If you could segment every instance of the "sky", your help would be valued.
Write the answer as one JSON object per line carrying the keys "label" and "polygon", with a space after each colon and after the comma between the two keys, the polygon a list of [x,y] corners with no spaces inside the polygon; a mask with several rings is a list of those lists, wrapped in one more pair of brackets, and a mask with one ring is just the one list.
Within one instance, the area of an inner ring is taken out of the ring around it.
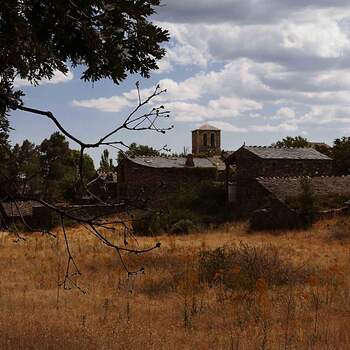
{"label": "sky", "polygon": [[[336,137],[348,136],[350,129],[350,1],[341,0],[163,0],[163,5],[151,19],[170,32],[171,40],[165,46],[167,54],[159,63],[159,70],[152,72],[151,79],[143,79],[136,75],[130,76],[119,86],[105,79],[93,84],[80,81],[82,68],[72,70],[65,76],[59,73],[50,81],[44,81],[37,87],[28,86],[28,82],[19,80],[15,83],[27,93],[24,101],[27,106],[51,111],[71,133],[88,142],[93,142],[119,124],[137,103],[135,81],[140,81],[141,95],[144,99],[157,84],[168,91],[157,99],[151,107],[161,104],[171,111],[171,118],[163,125],[174,125],[173,129],[164,135],[150,131],[140,132],[122,132],[112,141],[121,140],[126,143],[136,142],[158,148],[165,146],[173,151],[182,151],[184,147],[191,149],[191,131],[205,122],[222,129],[222,149],[234,151],[244,143],[248,145],[269,145],[283,137],[300,135],[316,142],[324,141],[330,145]],[[45,118],[18,111],[11,113],[10,120],[13,130],[10,135],[12,144],[28,139],[38,144],[55,131],[55,127]],[[90,152],[97,164],[103,149]],[[116,150],[110,150],[112,157],[116,159]]]}

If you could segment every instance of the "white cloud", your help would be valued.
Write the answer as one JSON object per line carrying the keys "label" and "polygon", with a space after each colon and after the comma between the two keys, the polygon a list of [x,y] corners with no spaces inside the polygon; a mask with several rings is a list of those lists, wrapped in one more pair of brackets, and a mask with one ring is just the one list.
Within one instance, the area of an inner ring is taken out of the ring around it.
{"label": "white cloud", "polygon": [[246,128],[238,127],[232,124],[226,122],[220,121],[211,120],[207,122],[210,124],[224,131],[238,133],[244,133],[248,132],[248,129]]}
{"label": "white cloud", "polygon": [[306,113],[300,118],[296,120],[298,124],[322,125],[333,123],[341,124],[350,124],[350,106],[312,106],[309,112]]}
{"label": "white cloud", "polygon": [[162,60],[157,63],[158,67],[158,69],[153,72],[156,74],[162,74],[171,72],[173,70],[173,66],[168,57],[169,56],[165,56]]}
{"label": "white cloud", "polygon": [[133,105],[133,101],[129,99],[124,96],[113,96],[108,98],[100,97],[102,98],[83,100],[73,100],[72,105],[76,107],[82,107],[96,109],[105,112],[118,112],[122,110],[127,107],[131,107]]}
{"label": "white cloud", "polygon": [[211,100],[206,104],[191,103],[179,101],[180,102],[170,102],[166,103],[166,107],[170,110],[172,115],[177,122],[196,122],[209,120],[233,118],[238,116],[242,113],[249,111],[253,111],[261,109],[262,105],[253,100],[236,98],[238,97],[221,97],[216,100]]}
{"label": "white cloud", "polygon": [[257,125],[250,127],[250,131],[261,132],[282,133],[286,133],[298,131],[298,126],[294,124],[284,123],[280,123],[282,124],[274,125],[267,124],[265,125]]}
{"label": "white cloud", "polygon": [[276,116],[281,119],[294,119],[295,117],[295,113],[293,109],[286,107],[282,107],[284,108],[280,108],[276,113]]}
{"label": "white cloud", "polygon": [[349,40],[346,33],[343,32],[336,21],[326,17],[322,17],[318,19],[315,17],[313,22],[303,23],[286,23],[282,31],[283,39],[283,46],[287,49],[295,49],[302,50],[320,57],[327,58],[335,58],[343,55],[349,48]]}
{"label": "white cloud", "polygon": [[[53,77],[50,79],[42,79],[39,83],[39,85],[53,84],[57,84],[67,82],[73,79],[74,77],[73,72],[69,70],[66,75],[63,73],[57,70],[56,72],[55,70]],[[16,78],[14,82],[14,87],[18,88],[26,86],[31,86],[32,84],[26,79]]]}
{"label": "white cloud", "polygon": [[[162,103],[171,111],[175,121],[193,123],[208,121],[214,122],[225,130],[235,132],[270,133],[303,133],[305,127],[312,129],[313,125],[330,125],[339,122],[345,124],[350,120],[350,5],[344,0],[309,1],[307,7],[304,0],[268,0],[261,2],[254,0],[241,1],[237,0],[217,2],[206,0],[180,0],[169,4],[169,8],[175,8],[173,13],[168,12],[158,24],[170,30],[171,38],[167,55],[160,63],[159,74],[170,73],[172,78],[160,80],[160,86],[169,92],[156,99],[153,103]],[[134,105],[137,100],[136,90],[132,89],[122,95],[72,102],[77,106],[112,112],[119,111]],[[177,77],[177,71],[195,65],[200,72],[180,81]],[[147,88],[141,91],[143,97],[148,96],[152,90]],[[188,17],[187,11],[192,12],[194,7],[197,12]]]}
{"label": "white cloud", "polygon": [[226,116],[235,116],[242,112],[254,110],[258,110],[262,109],[262,104],[250,99],[242,99],[235,96],[225,97],[222,96],[218,99],[209,101],[208,107],[209,107],[213,110]]}

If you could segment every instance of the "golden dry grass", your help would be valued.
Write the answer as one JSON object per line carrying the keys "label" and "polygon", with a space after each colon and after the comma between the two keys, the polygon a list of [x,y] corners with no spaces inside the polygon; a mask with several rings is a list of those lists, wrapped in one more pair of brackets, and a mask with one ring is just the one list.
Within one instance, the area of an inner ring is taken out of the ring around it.
{"label": "golden dry grass", "polygon": [[[130,264],[137,266],[145,266],[147,272],[129,281],[114,253],[80,228],[70,229],[68,233],[71,243],[71,250],[83,274],[77,280],[80,286],[88,292],[84,295],[74,288],[68,292],[57,286],[63,276],[67,257],[62,234],[56,239],[38,234],[27,234],[25,242],[14,243],[12,235],[0,234],[0,349],[350,349],[350,313],[349,242],[329,239],[329,233],[335,221],[325,221],[315,225],[311,230],[273,234],[266,232],[256,234],[248,233],[244,224],[234,224],[223,227],[220,231],[206,232],[185,236],[164,236],[156,238],[139,238],[140,247],[152,244],[159,239],[163,243],[160,250],[138,257],[126,257]],[[284,261],[311,272],[303,283],[292,283],[279,286],[269,286],[264,279],[258,279],[253,291],[226,289],[219,277],[212,287],[200,281],[198,270],[198,252],[202,250],[237,246],[241,241],[252,246],[262,246],[268,244],[277,247]]]}

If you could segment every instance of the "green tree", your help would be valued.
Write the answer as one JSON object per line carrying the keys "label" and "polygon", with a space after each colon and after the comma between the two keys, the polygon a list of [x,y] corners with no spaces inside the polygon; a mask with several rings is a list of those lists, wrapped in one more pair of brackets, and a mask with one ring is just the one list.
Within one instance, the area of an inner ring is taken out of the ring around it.
{"label": "green tree", "polygon": [[100,171],[106,173],[113,171],[114,171],[115,168],[113,164],[113,160],[109,157],[109,152],[106,148],[101,155],[100,166]]}
{"label": "green tree", "polygon": [[299,148],[310,147],[309,141],[305,138],[301,136],[291,137],[292,136],[287,136],[287,137],[280,140],[273,144],[273,146],[278,147],[282,147]]}
{"label": "green tree", "polygon": [[169,39],[168,32],[148,20],[155,12],[156,8],[160,5],[160,0],[91,0],[87,1],[79,0],[42,1],[36,0],[1,0],[0,6],[0,114],[5,121],[5,114],[19,103],[23,92],[15,89],[13,84],[16,77],[27,79],[34,84],[38,84],[44,78],[51,79],[57,70],[67,74],[69,64],[73,67],[80,65],[84,68],[81,78],[86,81],[97,81],[104,78],[112,79],[116,84],[125,79],[128,73],[139,73],[144,77],[149,77],[150,71],[158,68],[156,62],[164,56],[165,50],[160,45]]}
{"label": "green tree", "polygon": [[343,138],[339,138],[335,139],[332,150],[332,155],[334,160],[335,166],[335,170],[338,175],[346,175],[350,174],[350,137],[341,137]]}
{"label": "green tree", "polygon": [[[73,201],[79,199],[84,191],[82,185],[81,178],[86,183],[90,181],[97,176],[96,172],[92,158],[85,153],[81,159],[80,151],[76,150],[70,150],[69,155],[63,165],[66,170],[66,174],[63,181],[60,183],[59,190],[61,194],[66,200]],[[82,159],[82,178],[80,173],[81,160]]]}
{"label": "green tree", "polygon": [[22,193],[38,193],[42,188],[40,159],[40,153],[38,147],[34,144],[27,140],[24,140],[22,145],[16,144],[11,151],[9,169],[10,174],[12,179],[15,179],[16,184],[19,186]]}
{"label": "green tree", "polygon": [[333,158],[333,151],[332,147],[329,146],[325,144],[319,143],[321,144],[314,144],[313,147],[315,149],[319,152],[323,154],[328,156],[329,157]]}
{"label": "green tree", "polygon": [[151,147],[152,146],[138,144],[134,143],[130,143],[128,150],[124,152],[119,151],[118,154],[118,162],[119,162],[123,159],[124,155],[124,154],[131,157],[140,156],[160,156],[161,154],[159,151]]}
{"label": "green tree", "polygon": [[44,193],[43,191],[44,198],[54,201],[55,200],[60,200],[64,199],[64,189],[67,183],[74,183],[76,176],[76,172],[69,164],[71,153],[68,143],[63,135],[58,132],[54,132],[48,139],[43,140],[40,146],[41,160],[41,166],[42,176],[44,180]]}
{"label": "green tree", "polygon": [[[83,176],[85,181],[89,181],[96,177],[96,171],[93,160],[88,154],[84,154],[83,157]],[[75,182],[79,181],[80,177],[79,173],[80,165],[80,152],[77,150],[70,150],[70,155],[67,161],[67,165],[73,169],[75,174]]]}
{"label": "green tree", "polygon": [[[81,185],[80,168],[80,151],[69,149],[69,144],[64,136],[58,132],[56,132],[51,135],[49,139],[45,139],[40,145],[41,175],[44,180],[43,194],[45,198],[53,201],[62,200],[73,200],[80,196]],[[92,159],[89,155],[85,154],[83,156],[83,173],[82,171],[84,181],[90,181],[96,176],[96,172]]]}

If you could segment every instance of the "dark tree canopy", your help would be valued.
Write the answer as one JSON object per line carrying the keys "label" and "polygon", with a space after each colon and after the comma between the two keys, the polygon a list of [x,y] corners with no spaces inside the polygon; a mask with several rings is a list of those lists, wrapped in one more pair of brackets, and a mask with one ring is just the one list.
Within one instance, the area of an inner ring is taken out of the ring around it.
{"label": "dark tree canopy", "polygon": [[334,157],[331,147],[324,143],[311,142],[309,141],[305,138],[301,136],[291,137],[292,136],[287,136],[287,137],[273,144],[272,145],[272,146],[279,147],[300,148],[304,148],[309,147],[313,148],[319,152],[328,156],[332,158]]}
{"label": "dark tree canopy", "polygon": [[336,172],[340,175],[346,175],[350,174],[350,137],[343,137],[335,140],[334,143],[332,150],[332,154],[334,159]]}
{"label": "dark tree canopy", "polygon": [[110,157],[108,149],[105,149],[101,155],[100,166],[99,171],[106,173],[113,171],[114,171],[113,159],[111,158]]}
{"label": "dark tree canopy", "polygon": [[[50,0],[46,1],[34,0],[1,0],[0,6],[0,115],[4,119],[4,114],[18,103],[23,93],[14,89],[13,82],[16,77],[27,79],[35,84],[44,78],[52,78],[56,69],[65,74],[68,70],[68,65],[76,66],[81,65],[85,68],[81,78],[87,81],[95,81],[105,78],[112,79],[116,84],[125,79],[128,73],[139,73],[144,77],[148,77],[151,70],[157,69],[156,61],[162,58],[166,52],[159,44],[168,40],[168,32],[153,24],[147,18],[155,13],[155,8],[160,5],[160,0]],[[0,128],[4,122],[0,119]]]}
{"label": "dark tree canopy", "polygon": [[305,138],[301,136],[291,137],[292,136],[287,136],[287,137],[282,139],[282,140],[276,142],[276,143],[272,145],[278,147],[282,147],[299,148],[310,147],[309,141]]}
{"label": "dark tree canopy", "polygon": [[39,190],[42,186],[40,175],[41,171],[40,166],[40,156],[39,147],[27,140],[24,140],[22,145],[17,144],[12,148],[10,157],[10,161],[8,164],[9,172],[11,177],[20,188],[23,193],[31,192],[35,192]]}
{"label": "dark tree canopy", "polygon": [[[44,185],[42,190],[44,198],[52,200],[71,199],[76,195],[79,190],[79,173],[80,151],[69,149],[69,144],[64,136],[58,132],[54,132],[49,138],[44,140],[39,147],[41,164],[41,175]],[[83,158],[84,180],[90,181],[96,174],[93,162],[90,156],[84,154]]]}
{"label": "dark tree canopy", "polygon": [[125,154],[132,157],[139,156],[160,156],[161,154],[159,151],[151,147],[152,146],[137,144],[132,142],[129,146],[127,151],[118,153],[118,162],[122,160]]}

